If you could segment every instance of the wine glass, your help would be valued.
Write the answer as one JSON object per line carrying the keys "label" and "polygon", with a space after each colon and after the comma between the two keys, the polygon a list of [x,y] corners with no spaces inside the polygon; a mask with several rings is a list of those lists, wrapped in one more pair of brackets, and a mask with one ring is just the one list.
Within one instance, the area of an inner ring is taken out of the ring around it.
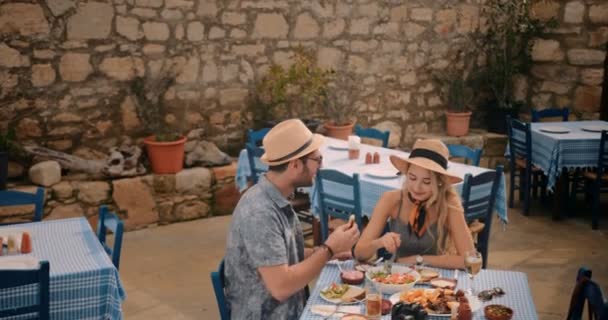
{"label": "wine glass", "polygon": [[468,290],[469,294],[474,295],[473,281],[476,274],[478,274],[481,269],[483,260],[481,253],[475,250],[470,251],[466,251],[464,257],[464,262],[466,271],[469,276],[471,280],[471,284]]}

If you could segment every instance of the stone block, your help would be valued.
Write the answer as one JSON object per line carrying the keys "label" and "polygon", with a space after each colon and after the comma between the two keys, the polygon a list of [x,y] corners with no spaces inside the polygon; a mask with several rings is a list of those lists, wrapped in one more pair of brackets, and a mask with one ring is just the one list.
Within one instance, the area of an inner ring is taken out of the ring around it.
{"label": "stone block", "polygon": [[565,5],[564,12],[564,19],[563,17],[564,22],[569,23],[575,24],[582,23],[583,21],[585,10],[586,8],[584,3],[580,1],[573,1],[569,2]]}
{"label": "stone block", "polygon": [[50,32],[49,24],[45,16],[42,8],[38,4],[18,3],[9,3],[15,1],[9,1],[7,3],[0,5],[0,35],[9,35],[18,34],[26,37],[40,35],[47,36]]}
{"label": "stone block", "polygon": [[190,57],[182,69],[180,73],[176,78],[176,82],[179,84],[193,83],[197,80],[200,68],[200,60],[198,56]]}
{"label": "stone block", "polygon": [[38,185],[49,187],[61,181],[61,168],[58,162],[54,161],[43,161],[32,166],[29,170],[29,177],[32,182]]}
{"label": "stone block", "polygon": [[410,19],[417,21],[429,22],[432,21],[433,17],[433,10],[430,8],[412,8],[410,11]]}
{"label": "stone block", "polygon": [[596,30],[589,33],[589,41],[588,43],[589,47],[599,47],[605,45],[608,41],[608,27],[601,27],[597,29]]}
{"label": "stone block", "polygon": [[575,96],[574,107],[576,111],[587,112],[599,112],[601,97],[602,88],[598,86],[579,86],[575,92]]}
{"label": "stone block", "polygon": [[134,79],[135,75],[143,76],[145,69],[143,62],[140,58],[135,58],[128,56],[130,57],[109,57],[104,59],[99,66],[99,70],[111,78],[121,81],[126,81]]}
{"label": "stone block", "polygon": [[483,155],[490,157],[504,157],[504,155],[508,141],[508,137],[505,135],[493,133],[485,133],[485,139],[483,149]]}
{"label": "stone block", "polygon": [[121,122],[124,130],[129,131],[139,128],[141,125],[139,118],[137,114],[137,110],[135,105],[131,96],[127,96],[123,101],[120,106],[121,112]]}
{"label": "stone block", "polygon": [[183,20],[184,18],[182,12],[176,9],[166,9],[162,11],[161,12],[161,17],[165,20],[176,21]]}
{"label": "stone block", "polygon": [[60,61],[59,71],[61,76],[64,81],[73,82],[79,82],[85,80],[93,71],[92,67],[89,60],[91,56],[89,54],[79,53],[67,53],[63,55]]}
{"label": "stone block", "polygon": [[345,55],[341,50],[335,48],[327,47],[320,47],[317,53],[317,63],[320,68],[327,69],[337,69],[341,65]]}
{"label": "stone block", "polygon": [[532,59],[535,61],[560,61],[564,59],[564,54],[560,47],[560,43],[558,41],[554,40],[535,39],[532,49]]}
{"label": "stone block", "polygon": [[308,13],[303,13],[296,18],[296,22],[295,27],[293,33],[295,38],[300,40],[305,39],[311,39],[317,37],[319,34],[320,28],[318,22]]}
{"label": "stone block", "polygon": [[211,168],[212,171],[215,178],[215,181],[221,181],[225,179],[233,179],[236,175],[237,166],[237,162],[233,162],[228,165],[216,167]]}
{"label": "stone block", "polygon": [[591,5],[589,9],[589,18],[592,23],[601,24],[608,24],[608,3],[603,3],[599,4]]}
{"label": "stone block", "polygon": [[539,1],[532,4],[531,12],[531,16],[538,19],[542,21],[547,21],[553,18],[558,18],[560,7],[560,3],[552,1]]}
{"label": "stone block", "polygon": [[18,122],[17,129],[17,137],[20,139],[42,137],[42,129],[38,120],[27,118],[25,118]]}
{"label": "stone block", "polygon": [[194,7],[194,1],[186,0],[165,0],[165,7],[168,8],[178,8],[189,9]]}
{"label": "stone block", "polygon": [[604,73],[604,69],[600,68],[588,68],[580,70],[581,81],[583,84],[593,86],[598,86],[602,84],[603,82]]}
{"label": "stone block", "polygon": [[395,7],[391,8],[390,13],[390,19],[393,21],[403,21],[407,20],[408,16],[407,15],[408,12],[407,5],[402,5]]}
{"label": "stone block", "polygon": [[77,203],[65,205],[58,205],[57,207],[53,208],[49,215],[44,219],[48,220],[63,219],[78,217],[84,217],[85,213],[81,205]]}
{"label": "stone block", "polygon": [[135,0],[135,5],[139,7],[143,7],[158,8],[162,7],[163,3],[163,0]]}
{"label": "stone block", "polygon": [[357,19],[352,19],[351,22],[349,32],[352,35],[368,35],[370,31],[370,26],[371,22],[369,18],[361,18]]}
{"label": "stone block", "polygon": [[159,57],[163,55],[166,49],[167,48],[163,45],[159,44],[145,44],[142,49],[142,51],[146,56],[151,57]]}
{"label": "stone block", "polygon": [[354,55],[350,55],[348,58],[347,67],[349,71],[359,74],[362,74],[366,72],[368,67],[367,62],[363,57],[358,56]]}
{"label": "stone block", "polygon": [[578,81],[578,68],[570,66],[546,65],[536,65],[532,67],[531,72],[533,76],[546,80],[565,83],[570,83]]}
{"label": "stone block", "polygon": [[209,32],[209,38],[210,40],[217,39],[221,39],[225,37],[226,36],[226,32],[225,30],[221,28],[216,26],[212,26]]}
{"label": "stone block", "polygon": [[205,35],[204,34],[205,30],[204,26],[201,22],[197,21],[192,22],[188,23],[186,32],[187,38],[190,41],[199,41],[204,40]]}
{"label": "stone block", "polygon": [[8,178],[15,178],[20,177],[24,174],[25,170],[24,166],[17,162],[13,161],[9,161],[8,164],[8,172],[7,174]]}
{"label": "stone block", "polygon": [[198,10],[197,11],[197,15],[203,17],[214,17],[216,16],[218,12],[218,8],[216,2],[216,0],[199,0]]}
{"label": "stone block", "polygon": [[228,89],[224,89],[220,90],[220,105],[225,106],[239,106],[244,105],[246,101],[249,94],[249,90],[245,89],[237,88],[232,88]]}
{"label": "stone block", "polygon": [[138,40],[144,36],[140,29],[140,23],[138,19],[132,17],[116,16],[116,29],[117,33],[132,41]]}
{"label": "stone block", "polygon": [[158,220],[158,213],[152,190],[143,182],[143,178],[139,178],[122,179],[113,181],[113,199],[117,206],[119,211],[126,212],[125,225],[126,229],[130,230],[140,226],[156,223]]}
{"label": "stone block", "polygon": [[153,183],[154,191],[157,193],[171,193],[175,191],[176,177],[174,174],[168,174],[164,175],[154,175],[153,178]]}
{"label": "stone block", "polygon": [[434,29],[437,34],[441,35],[445,35],[449,33],[453,30],[457,20],[457,14],[456,10],[452,9],[443,9],[445,10],[440,10],[435,13],[435,17],[436,25]]}
{"label": "stone block", "polygon": [[238,26],[243,24],[246,23],[246,16],[244,13],[232,12],[226,12],[224,13],[223,13],[221,18],[223,24],[232,25]]}
{"label": "stone block", "polygon": [[564,94],[568,93],[571,89],[572,88],[572,84],[567,84],[550,81],[544,81],[541,86],[540,91],[546,92],[550,92],[558,94]]}
{"label": "stone block", "polygon": [[206,168],[194,168],[183,170],[175,175],[175,182],[176,190],[181,193],[190,193],[201,194],[209,191],[212,181],[213,177],[210,170]]}
{"label": "stone block", "polygon": [[324,38],[335,38],[344,32],[346,24],[344,19],[338,18],[331,21],[327,22],[323,25],[323,34],[322,34]]}
{"label": "stone block", "polygon": [[62,181],[52,186],[51,189],[55,199],[62,201],[68,200],[69,199],[73,197],[74,193],[74,188],[73,188],[71,183],[67,181]]}
{"label": "stone block", "polygon": [[205,84],[206,83],[217,81],[218,77],[218,70],[217,65],[213,62],[208,62],[203,66],[202,75],[202,80]]}
{"label": "stone block", "polygon": [[407,23],[404,27],[405,31],[405,35],[408,40],[412,40],[416,38],[423,33],[427,29],[423,26],[415,23]]}
{"label": "stone block", "polygon": [[144,35],[147,40],[156,41],[164,41],[168,39],[170,34],[169,28],[166,23],[158,22],[146,22],[142,24]]}
{"label": "stone block", "polygon": [[279,13],[261,13],[257,15],[254,26],[253,34],[253,38],[285,38],[289,31],[289,26],[283,15]]}
{"label": "stone block", "polygon": [[81,182],[77,184],[78,194],[77,199],[81,201],[90,205],[98,205],[106,202],[109,198],[110,189],[110,185],[106,182],[100,181],[95,181],[91,182]]}
{"label": "stone block", "polygon": [[570,49],[567,53],[568,59],[571,64],[576,65],[602,65],[607,54],[603,50],[581,49]]}
{"label": "stone block", "polygon": [[157,15],[157,11],[153,9],[143,8],[135,8],[131,10],[130,13],[136,16],[143,18],[155,18]]}
{"label": "stone block", "polygon": [[71,40],[105,39],[109,36],[112,29],[112,23],[114,16],[114,10],[111,4],[99,2],[89,2],[79,5],[75,14],[69,17],[67,28],[67,38]]}
{"label": "stone block", "polygon": [[4,43],[0,43],[0,67],[14,68],[17,67],[25,67],[30,65],[30,59],[25,55],[21,55],[19,51],[8,46]]}
{"label": "stone block", "polygon": [[47,0],[45,1],[54,16],[59,16],[63,14],[69,10],[75,7],[75,0]]}
{"label": "stone block", "polygon": [[457,31],[462,34],[468,33],[474,31],[479,25],[479,8],[476,6],[468,5],[464,5],[460,7],[458,21]]}
{"label": "stone block", "polygon": [[254,56],[262,55],[264,53],[265,49],[266,48],[264,44],[258,44],[252,45],[254,44],[246,45],[236,45],[232,46],[232,48],[231,52],[237,55]]}
{"label": "stone block", "polygon": [[36,87],[43,87],[51,85],[55,81],[56,75],[55,71],[51,64],[37,64],[32,66],[32,78],[31,76],[32,85]]}
{"label": "stone block", "polygon": [[210,209],[209,205],[202,201],[197,200],[181,203],[176,205],[173,211],[173,215],[176,221],[185,221],[199,218],[208,216]]}

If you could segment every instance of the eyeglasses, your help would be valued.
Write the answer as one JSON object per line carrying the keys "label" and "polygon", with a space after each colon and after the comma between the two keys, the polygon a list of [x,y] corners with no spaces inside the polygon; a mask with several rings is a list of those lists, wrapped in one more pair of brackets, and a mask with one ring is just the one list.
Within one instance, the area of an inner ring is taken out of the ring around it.
{"label": "eyeglasses", "polygon": [[478,297],[481,301],[488,301],[495,297],[501,296],[505,294],[504,290],[503,289],[499,287],[495,287],[495,288],[488,290],[486,290],[479,292]]}
{"label": "eyeglasses", "polygon": [[316,162],[320,165],[321,164],[323,160],[323,156],[320,156],[315,158],[313,157],[308,157],[302,158],[305,160],[312,160]]}

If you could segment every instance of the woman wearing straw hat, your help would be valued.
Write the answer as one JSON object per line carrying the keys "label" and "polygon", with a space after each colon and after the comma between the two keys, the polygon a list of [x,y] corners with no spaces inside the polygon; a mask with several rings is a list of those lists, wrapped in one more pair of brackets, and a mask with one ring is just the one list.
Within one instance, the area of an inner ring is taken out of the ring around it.
{"label": "woman wearing straw hat", "polygon": [[359,238],[359,232],[356,224],[351,227],[347,224],[337,228],[328,238],[325,243],[315,249],[305,249],[300,223],[288,199],[294,192],[296,188],[311,186],[316,173],[321,166],[322,158],[319,148],[323,141],[323,137],[312,133],[299,119],[291,119],[279,123],[269,131],[263,140],[265,153],[259,159],[270,167],[268,173],[260,178],[259,182],[247,191],[241,198],[234,211],[227,241],[225,259],[226,297],[231,310],[231,319],[298,319],[304,308],[306,301],[305,286],[319,275],[326,263],[336,253],[349,252]]}
{"label": "woman wearing straw hat", "polygon": [[[441,141],[433,139],[417,140],[412,151],[407,159],[392,155],[390,159],[392,163],[406,178],[402,189],[390,191],[382,195],[374,210],[369,223],[363,232],[355,248],[355,257],[360,260],[367,260],[379,249],[384,248],[389,252],[397,255],[397,261],[404,263],[420,263],[445,268],[464,268],[464,252],[474,250],[473,241],[465,220],[461,200],[451,184],[462,182],[461,178],[447,170],[449,150]],[[450,244],[455,245],[456,253],[447,252]],[[390,231],[382,235],[387,220]]]}

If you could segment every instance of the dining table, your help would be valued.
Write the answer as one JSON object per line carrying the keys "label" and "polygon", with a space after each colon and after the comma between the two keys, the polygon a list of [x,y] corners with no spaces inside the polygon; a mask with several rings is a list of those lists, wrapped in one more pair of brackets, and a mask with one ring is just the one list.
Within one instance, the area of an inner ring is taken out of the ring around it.
{"label": "dining table", "polygon": [[[87,219],[82,217],[0,226],[0,235],[29,233],[32,245],[32,253],[7,256],[0,256],[0,269],[3,258],[32,257],[40,261],[45,260],[49,262],[50,270],[50,282],[49,287],[50,295],[50,319],[97,319],[101,320],[112,319],[122,319],[122,303],[126,296],[118,272],[93,231]],[[8,309],[24,305],[36,299],[37,286],[27,286],[0,290],[0,310]]]}
{"label": "dining table", "polygon": [[[405,180],[405,175],[397,174],[397,169],[394,168],[389,159],[390,155],[394,155],[406,158],[410,155],[404,151],[366,144],[361,144],[359,159],[348,159],[348,141],[333,138],[325,137],[324,142],[320,149],[323,158],[322,169],[334,169],[349,175],[359,174],[362,211],[363,216],[370,217],[377,202],[384,192],[401,188]],[[249,164],[247,150],[243,149],[240,153],[237,165],[237,172],[235,180],[237,187],[241,192],[247,189],[251,169]],[[503,173],[496,198],[494,210],[505,226],[508,221],[506,202],[506,180]],[[474,176],[494,169],[485,168],[449,161],[448,170],[463,178],[467,173]],[[319,203],[315,184],[307,191],[311,199],[312,211],[318,217]],[[344,196],[353,190],[340,185],[328,182],[328,186],[334,194]],[[489,184],[474,187],[471,191],[471,199],[476,199],[485,195],[489,189]],[[379,164],[366,164],[365,160],[367,153],[373,154],[378,152]],[[256,158],[255,163],[256,167],[263,168],[268,168]],[[462,182],[454,185],[456,191],[460,193],[463,186]]]}
{"label": "dining table", "polygon": [[[486,319],[482,308],[491,304],[499,304],[509,307],[514,311],[513,320],[534,320],[538,318],[527,277],[524,272],[483,269],[471,280],[465,271],[460,270],[432,268],[439,273],[441,277],[456,279],[457,283],[455,290],[461,290],[465,291],[472,287],[475,292],[497,288],[501,288],[505,293],[500,296],[494,296],[488,301],[479,301],[479,308],[473,311],[473,319],[477,320]],[[349,260],[344,262],[330,261],[323,269],[313,289],[302,314],[299,320],[315,320],[328,319],[328,316],[312,313],[311,306],[327,305],[329,309],[335,308],[335,304],[325,301],[321,296],[321,292],[333,283],[340,283],[340,268],[344,270],[354,270],[354,260]],[[357,307],[357,313],[366,314],[364,302],[352,304]],[[449,319],[449,314],[440,316],[429,316],[428,319],[432,320]],[[428,284],[416,284],[413,289],[426,288],[431,288]],[[383,320],[391,319],[390,315],[381,316]],[[383,299],[391,299],[390,295],[384,294]],[[341,264],[339,268],[337,263]]]}

